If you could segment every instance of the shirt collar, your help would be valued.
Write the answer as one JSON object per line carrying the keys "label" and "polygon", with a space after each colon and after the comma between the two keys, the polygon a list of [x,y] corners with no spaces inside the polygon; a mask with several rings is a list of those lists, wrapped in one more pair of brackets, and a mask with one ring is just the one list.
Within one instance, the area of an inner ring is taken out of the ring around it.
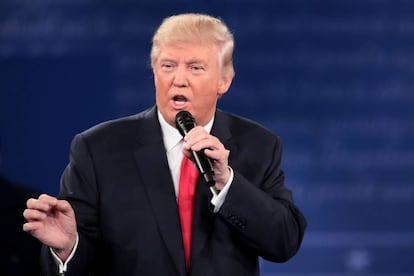
{"label": "shirt collar", "polygon": [[[164,144],[167,152],[169,151],[182,140],[182,137],[178,130],[166,122],[166,121],[158,109],[157,112],[158,119],[160,123],[161,129],[162,131]],[[214,122],[214,115],[213,117],[204,127],[205,130],[209,133],[210,133],[212,126]]]}

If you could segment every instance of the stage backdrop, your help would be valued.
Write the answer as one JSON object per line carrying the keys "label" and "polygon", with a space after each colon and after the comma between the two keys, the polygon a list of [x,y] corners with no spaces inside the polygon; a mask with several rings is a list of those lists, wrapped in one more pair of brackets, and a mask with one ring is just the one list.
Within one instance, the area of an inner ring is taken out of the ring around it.
{"label": "stage backdrop", "polygon": [[68,160],[70,141],[75,134],[101,121],[139,112],[154,103],[153,81],[148,59],[152,34],[164,16],[185,12],[202,12],[221,17],[230,27],[236,38],[235,66],[237,75],[228,94],[221,99],[220,108],[243,115],[258,121],[282,137],[284,144],[283,167],[286,173],[286,185],[293,190],[296,201],[308,218],[309,226],[300,252],[286,264],[273,264],[262,260],[262,271],[264,276],[283,275],[297,276],[338,275],[414,275],[414,61],[414,2],[398,0],[325,0],[248,1],[244,0],[165,1],[157,0],[134,1],[130,0],[1,0],[0,5],[0,131],[2,154],[1,173],[12,181],[52,194],[57,194],[60,176]]}

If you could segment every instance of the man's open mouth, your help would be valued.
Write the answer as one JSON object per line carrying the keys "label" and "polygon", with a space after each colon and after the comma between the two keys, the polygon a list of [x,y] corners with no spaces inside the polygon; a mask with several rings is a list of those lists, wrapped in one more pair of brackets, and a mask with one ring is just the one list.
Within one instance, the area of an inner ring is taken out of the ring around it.
{"label": "man's open mouth", "polygon": [[176,95],[178,96],[174,96],[173,99],[174,103],[178,105],[182,105],[186,103],[187,102],[187,98],[181,95]]}

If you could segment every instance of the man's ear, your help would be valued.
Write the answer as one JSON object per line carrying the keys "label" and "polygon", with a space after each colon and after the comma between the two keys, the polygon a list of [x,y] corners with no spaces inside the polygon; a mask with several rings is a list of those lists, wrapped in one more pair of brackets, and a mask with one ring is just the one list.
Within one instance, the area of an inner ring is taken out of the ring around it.
{"label": "man's ear", "polygon": [[227,92],[231,85],[233,78],[234,77],[223,76],[219,83],[218,92],[219,96],[221,96]]}

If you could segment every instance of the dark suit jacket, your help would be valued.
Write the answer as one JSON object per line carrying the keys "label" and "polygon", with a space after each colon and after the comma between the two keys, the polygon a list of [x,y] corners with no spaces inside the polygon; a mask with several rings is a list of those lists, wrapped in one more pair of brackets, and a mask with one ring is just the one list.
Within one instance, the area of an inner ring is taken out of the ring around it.
{"label": "dark suit jacket", "polygon": [[[185,276],[186,272],[177,204],[155,106],[137,115],[100,124],[76,136],[72,142],[70,162],[62,177],[60,198],[69,200],[75,210],[80,240],[75,256],[71,261],[66,275],[128,275]],[[300,245],[306,225],[305,219],[293,203],[291,192],[284,187],[284,175],[279,167],[281,156],[281,145],[279,139],[266,130],[252,122],[218,110],[211,133],[219,138],[230,152],[229,164],[234,171],[235,176],[225,201],[218,213],[213,213],[210,202],[211,192],[201,178],[197,186],[194,216],[190,275],[199,276],[259,275],[258,255],[270,261],[284,262],[296,253]],[[55,267],[49,256],[46,256],[49,263],[48,269]]]}

